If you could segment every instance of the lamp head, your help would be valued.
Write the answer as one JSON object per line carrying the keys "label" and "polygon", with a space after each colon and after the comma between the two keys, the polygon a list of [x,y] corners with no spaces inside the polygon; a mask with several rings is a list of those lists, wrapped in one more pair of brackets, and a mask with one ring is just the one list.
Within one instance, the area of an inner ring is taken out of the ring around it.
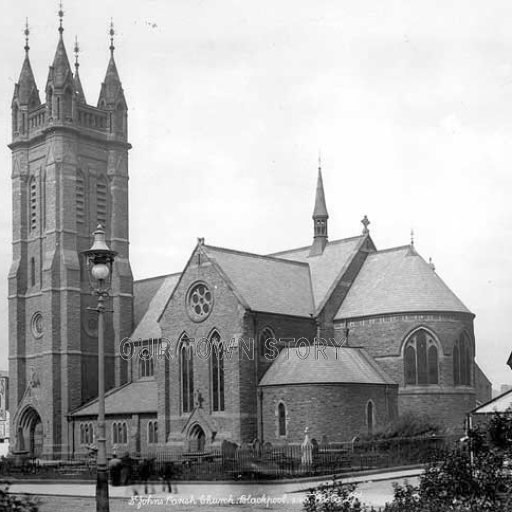
{"label": "lamp head", "polygon": [[112,277],[112,269],[114,259],[117,253],[109,248],[106,242],[105,232],[102,226],[99,225],[93,234],[94,238],[92,246],[89,250],[83,252],[87,260],[91,285],[93,290],[101,292],[106,292],[110,289]]}

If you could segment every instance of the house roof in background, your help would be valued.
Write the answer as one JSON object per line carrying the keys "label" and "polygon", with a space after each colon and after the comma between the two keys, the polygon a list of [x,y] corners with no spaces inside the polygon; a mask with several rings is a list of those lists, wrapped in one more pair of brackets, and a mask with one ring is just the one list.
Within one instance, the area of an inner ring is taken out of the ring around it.
{"label": "house roof in background", "polygon": [[512,404],[512,390],[509,390],[504,393],[496,397],[490,401],[480,406],[473,410],[471,414],[492,414],[495,412],[503,413],[508,411],[511,412]]}

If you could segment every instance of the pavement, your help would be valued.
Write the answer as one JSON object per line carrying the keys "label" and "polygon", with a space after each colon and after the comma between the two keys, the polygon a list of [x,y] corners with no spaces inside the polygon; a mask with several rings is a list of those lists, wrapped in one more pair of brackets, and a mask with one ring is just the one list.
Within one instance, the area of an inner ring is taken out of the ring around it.
{"label": "pavement", "polygon": [[[113,501],[122,500],[133,509],[146,509],[160,506],[183,508],[188,505],[194,509],[199,506],[223,506],[243,505],[281,509],[279,505],[301,505],[308,490],[324,485],[333,484],[333,477],[293,479],[270,482],[233,481],[211,482],[178,482],[172,484],[173,493],[169,493],[163,482],[149,482],[146,490],[143,484],[135,484],[127,486],[109,487],[109,496]],[[392,497],[391,481],[415,480],[424,471],[421,467],[375,472],[369,472],[336,478],[335,482],[357,483],[361,501],[377,506],[381,506]],[[51,496],[82,498],[93,498],[95,494],[95,482],[64,482],[39,480],[25,481],[11,481],[9,492],[15,494],[29,494],[42,497]],[[375,482],[383,482],[380,486]]]}

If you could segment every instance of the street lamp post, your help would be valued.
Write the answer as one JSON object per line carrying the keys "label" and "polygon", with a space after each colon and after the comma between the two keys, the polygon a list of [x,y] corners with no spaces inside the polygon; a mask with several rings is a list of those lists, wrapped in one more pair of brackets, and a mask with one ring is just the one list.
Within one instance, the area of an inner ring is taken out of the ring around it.
{"label": "street lamp post", "polygon": [[111,287],[113,263],[117,253],[109,248],[105,239],[105,230],[99,225],[93,234],[94,238],[92,247],[82,253],[86,256],[92,293],[98,297],[97,307],[93,308],[87,308],[98,312],[98,409],[97,442],[98,446],[97,459],[96,506],[97,512],[109,512],[108,478],[106,448],[105,421],[104,339],[104,326],[105,300],[109,293]]}

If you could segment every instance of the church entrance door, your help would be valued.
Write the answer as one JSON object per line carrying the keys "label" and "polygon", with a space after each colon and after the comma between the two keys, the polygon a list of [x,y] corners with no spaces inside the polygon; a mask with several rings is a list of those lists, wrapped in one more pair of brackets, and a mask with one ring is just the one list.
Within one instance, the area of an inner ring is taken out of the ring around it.
{"label": "church entrance door", "polygon": [[189,430],[188,441],[188,450],[191,452],[204,452],[205,442],[206,437],[204,431],[200,425],[196,424]]}
{"label": "church entrance door", "polygon": [[43,440],[44,436],[43,431],[43,425],[40,417],[37,411],[32,407],[28,407],[23,413],[19,421],[17,445],[16,450],[21,451],[29,451],[30,454],[35,457],[39,457],[43,450]]}

